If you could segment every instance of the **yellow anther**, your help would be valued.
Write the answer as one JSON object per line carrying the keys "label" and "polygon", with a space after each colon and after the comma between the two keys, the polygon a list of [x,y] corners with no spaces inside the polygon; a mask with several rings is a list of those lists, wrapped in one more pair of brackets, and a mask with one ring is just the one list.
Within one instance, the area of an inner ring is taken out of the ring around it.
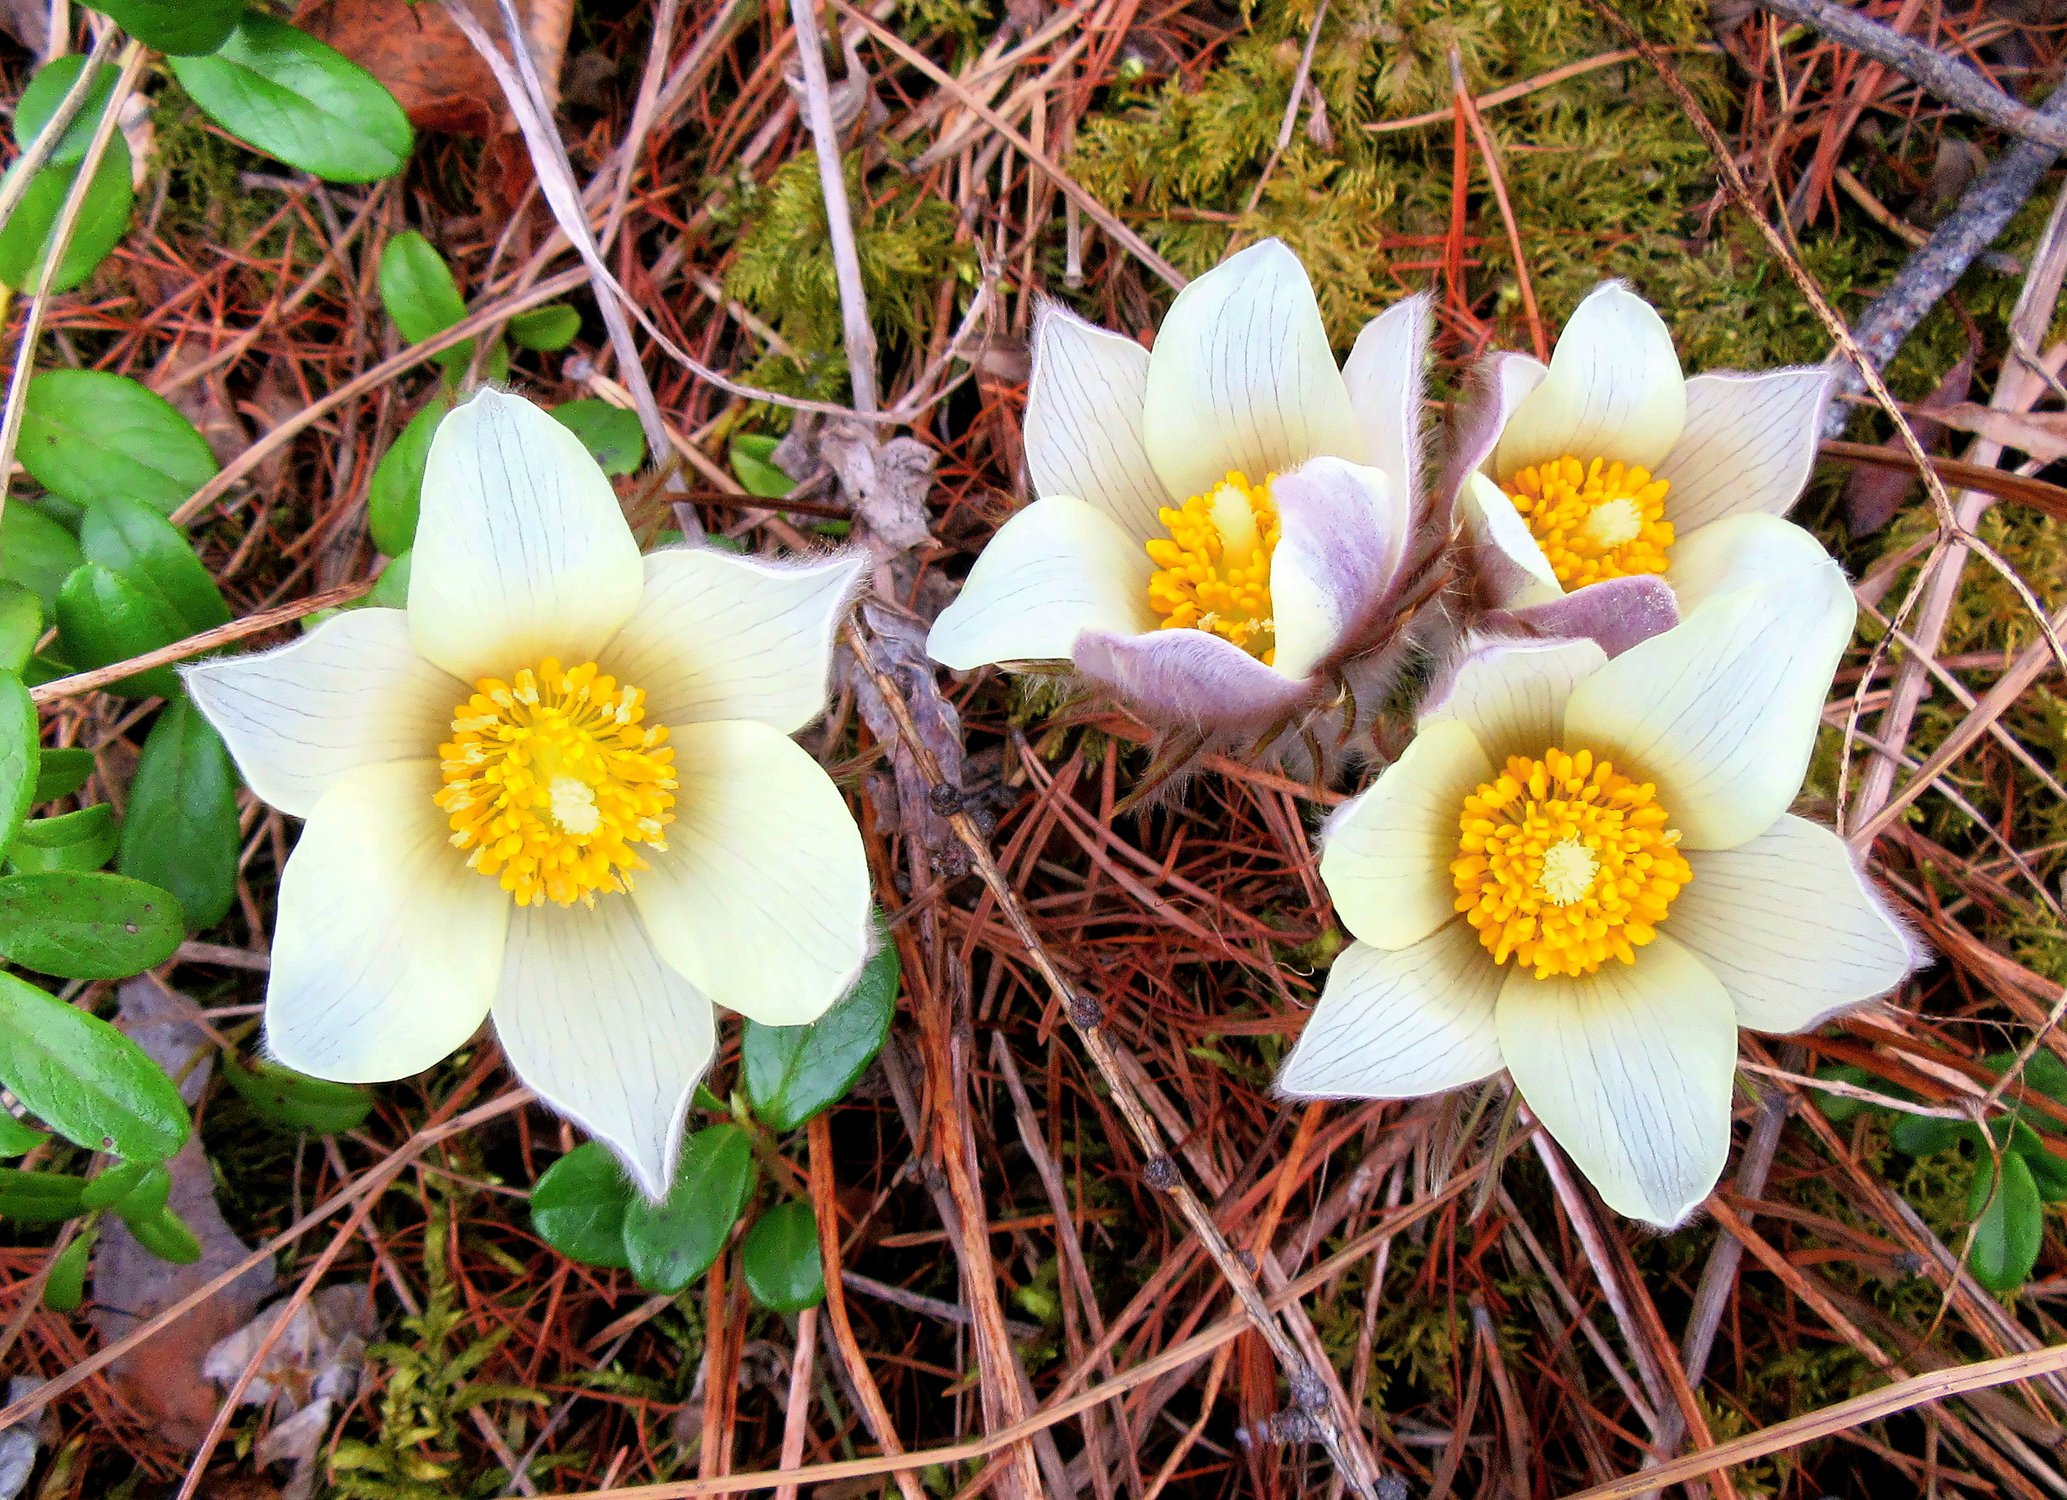
{"label": "yellow anther", "polygon": [[468,866],[499,881],[519,905],[593,903],[598,892],[623,892],[646,863],[634,846],[664,850],[663,828],[672,821],[677,783],[665,727],[643,725],[643,693],[601,673],[594,662],[565,669],[549,658],[515,673],[510,681],[480,678],[474,694],[454,710],[451,741],[440,747],[443,786],[434,799],[449,817],[454,846],[469,851]]}
{"label": "yellow anther", "polygon": [[1270,492],[1270,478],[1253,485],[1242,472],[1230,472],[1216,488],[1158,513],[1170,536],[1148,540],[1145,549],[1156,567],[1148,586],[1149,605],[1161,617],[1160,628],[1197,628],[1220,636],[1270,664],[1275,658],[1275,633],[1270,588],[1270,563],[1279,537],[1279,517]]}
{"label": "yellow anther", "polygon": [[1511,756],[1500,774],[1466,797],[1460,813],[1459,857],[1450,864],[1457,903],[1497,963],[1513,959],[1540,978],[1593,973],[1610,957],[1631,964],[1635,949],[1652,941],[1673,900],[1693,876],[1652,784],[1635,782],[1586,750],[1570,753],[1553,747],[1538,758]]}
{"label": "yellow anther", "polygon": [[1590,463],[1566,456],[1519,470],[1503,488],[1541,546],[1560,583],[1568,589],[1625,575],[1663,573],[1675,535],[1674,526],[1663,519],[1663,503],[1670,484],[1640,467],[1594,458]]}

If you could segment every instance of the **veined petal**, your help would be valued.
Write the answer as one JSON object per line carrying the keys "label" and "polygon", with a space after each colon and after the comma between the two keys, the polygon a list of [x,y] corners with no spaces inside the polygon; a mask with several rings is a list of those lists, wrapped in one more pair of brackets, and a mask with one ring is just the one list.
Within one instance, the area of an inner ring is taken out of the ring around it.
{"label": "veined petal", "polygon": [[1000,662],[1068,659],[1080,634],[1090,629],[1130,635],[1151,629],[1157,623],[1146,594],[1153,567],[1143,546],[1107,515],[1075,497],[1055,496],[1035,501],[1006,522],[983,549],[957,597],[937,619],[926,642],[929,655],[956,671]]}
{"label": "veined petal", "polygon": [[1168,492],[1179,499],[1209,491],[1232,469],[1257,482],[1324,454],[1362,462],[1364,445],[1305,270],[1282,242],[1268,239],[1233,256],[1180,291],[1159,331],[1148,368],[1143,435],[1148,455]]}
{"label": "veined petal", "polygon": [[1737,1051],[1735,1014],[1721,982],[1689,951],[1661,934],[1638,952],[1635,965],[1609,964],[1592,975],[1538,979],[1527,969],[1511,970],[1497,1004],[1501,1053],[1528,1107],[1616,1212],[1668,1229],[1684,1221],[1713,1189],[1728,1155],[1731,1093]]}
{"label": "veined petal", "polygon": [[471,689],[415,652],[403,610],[363,608],[343,611],[291,644],[259,654],[205,659],[185,667],[180,674],[197,707],[222,736],[247,783],[267,804],[304,819],[342,775],[362,766],[401,760],[435,759],[455,711]]}
{"label": "veined petal", "polygon": [[638,609],[601,658],[606,671],[646,692],[646,716],[651,722],[675,724],[717,720],[754,720],[787,734],[803,727],[824,711],[834,636],[867,558],[858,550],[800,563],[778,563],[701,547],[665,549],[644,558],[646,585]]}
{"label": "veined petal", "polygon": [[1717,373],[1693,377],[1686,382],[1686,419],[1679,442],[1656,470],[1670,485],[1665,500],[1665,518],[1682,533],[1728,516],[1749,513],[1784,514],[1800,496],[1816,463],[1822,418],[1835,377],[1829,369],[1814,366],[1755,374]]}
{"label": "veined petal", "polygon": [[1474,564],[1499,608],[1520,609],[1561,599],[1565,593],[1552,565],[1510,498],[1485,475],[1475,472],[1465,475],[1458,497],[1459,517],[1474,546]]}
{"label": "veined petal", "polygon": [[406,1077],[432,1066],[467,1041],[487,1014],[500,975],[511,902],[495,882],[469,870],[449,842],[445,817],[432,800],[441,780],[434,759],[361,766],[341,773],[315,806],[282,875],[265,1008],[266,1048],[282,1063],[312,1076],[344,1082],[376,1082]]}
{"label": "veined petal", "polygon": [[1150,355],[1133,339],[1095,327],[1055,304],[1045,302],[1037,315],[1032,376],[1023,432],[1027,463],[1037,497],[1074,496],[1109,515],[1137,543],[1162,532],[1157,512],[1171,501],[1148,458],[1142,434]]}
{"label": "veined petal", "polygon": [[1271,560],[1270,585],[1275,626],[1275,670],[1291,678],[1304,678],[1316,670],[1351,634],[1368,623],[1387,598],[1403,556],[1410,524],[1409,496],[1399,481],[1378,469],[1323,456],[1280,478],[1271,487],[1280,515],[1281,536]]}
{"label": "veined petal", "polygon": [[845,802],[823,769],[793,741],[761,724],[720,722],[677,727],[672,736],[680,785],[676,821],[666,830],[668,845],[637,878],[631,895],[661,956],[714,1002],[773,1026],[812,1022],[853,985],[870,943],[870,880],[860,835]]}
{"label": "veined petal", "polygon": [[1313,684],[1289,677],[1222,637],[1192,628],[1171,628],[1126,636],[1089,629],[1078,638],[1073,659],[1079,671],[1102,683],[1158,725],[1190,725],[1209,730],[1259,730],[1308,701],[1314,690]]}
{"label": "veined petal", "polygon": [[1392,951],[1354,942],[1336,958],[1317,1006],[1277,1081],[1277,1090],[1292,1097],[1394,1099],[1438,1093],[1488,1077],[1502,1066],[1495,1016],[1496,1002],[1505,974],[1481,945],[1469,924],[1456,919],[1409,947]]}
{"label": "veined petal", "polygon": [[1825,587],[1833,563],[1819,541],[1803,528],[1771,514],[1754,513],[1731,516],[1699,527],[1681,536],[1674,546],[1664,578],[1673,587],[1683,618],[1711,599],[1747,587],[1790,586],[1795,583]]}
{"label": "veined petal", "polygon": [[463,680],[507,673],[551,655],[568,664],[593,659],[634,612],[644,580],[639,551],[608,480],[573,432],[527,400],[484,389],[440,422],[427,459],[407,608],[418,652]]}
{"label": "veined petal", "polygon": [[1420,942],[1454,916],[1456,893],[1449,866],[1458,856],[1461,808],[1466,797],[1494,774],[1495,764],[1468,726],[1455,718],[1425,721],[1400,757],[1363,792],[1329,818],[1322,843],[1320,873],[1340,918],[1354,936],[1376,947],[1396,951]]}
{"label": "veined petal", "polygon": [[1683,611],[1670,584],[1660,575],[1631,574],[1590,584],[1559,598],[1490,614],[1482,619],[1480,628],[1489,632],[1547,639],[1586,639],[1598,644],[1611,659],[1633,646],[1678,624]]}
{"label": "veined petal", "polygon": [[1586,746],[1656,783],[1687,849],[1725,849],[1744,843],[1772,826],[1796,795],[1806,773],[1834,672],[1851,634],[1857,606],[1835,562],[1781,584],[1732,590],[1690,611],[1679,626],[1630,648],[1578,686],[1568,703],[1566,748]]}
{"label": "veined petal", "polygon": [[1370,321],[1361,331],[1341,372],[1363,437],[1365,462],[1389,475],[1411,506],[1419,492],[1423,379],[1431,319],[1431,301],[1425,293],[1404,299]]}
{"label": "veined petal", "polygon": [[1681,892],[1667,919],[1674,937],[1696,953],[1729,991],[1739,1024],[1764,1033],[1791,1033],[1810,1029],[1843,1008],[1888,992],[1915,966],[1910,945],[1835,832],[1788,814],[1765,832],[1736,848],[1690,854],[1694,878]]}
{"label": "veined petal", "polygon": [[1538,756],[1560,741],[1567,701],[1577,685],[1606,664],[1608,655],[1592,640],[1566,640],[1557,642],[1498,644],[1483,647],[1468,657],[1457,670],[1443,699],[1425,712],[1424,719],[1456,719],[1469,728],[1495,768],[1512,755]]}
{"label": "veined petal", "polygon": [[492,1009],[496,1030],[511,1067],[542,1101],[614,1149],[648,1198],[663,1198],[672,1181],[693,1089],[707,1069],[715,1050],[715,1018],[710,1001],[658,956],[630,901],[606,894],[593,907],[545,905],[516,909],[511,919],[507,957]]}
{"label": "veined petal", "polygon": [[1568,454],[1586,461],[1598,456],[1655,470],[1681,438],[1687,407],[1685,384],[1668,329],[1650,305],[1618,281],[1595,288],[1575,311],[1558,339],[1546,378],[1517,406],[1498,442],[1494,459],[1495,478],[1507,478],[1523,467]]}

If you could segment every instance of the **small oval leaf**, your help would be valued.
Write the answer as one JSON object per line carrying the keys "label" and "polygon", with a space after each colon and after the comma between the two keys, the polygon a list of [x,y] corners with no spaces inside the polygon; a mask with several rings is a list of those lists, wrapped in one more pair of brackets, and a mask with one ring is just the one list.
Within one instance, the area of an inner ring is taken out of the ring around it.
{"label": "small oval leaf", "polygon": [[[391,237],[383,248],[377,276],[382,304],[402,335],[411,344],[420,343],[462,321],[467,309],[446,261],[420,232],[408,229]],[[437,361],[448,369],[463,366],[471,356],[473,342],[469,339],[437,355]]]}
{"label": "small oval leaf", "polygon": [[895,944],[884,942],[869,962],[853,989],[814,1024],[795,1027],[770,1027],[748,1020],[742,1038],[743,1073],[748,1097],[758,1117],[776,1131],[793,1129],[842,1098],[881,1049],[893,1020],[901,976]]}
{"label": "small oval leaf", "polygon": [[91,7],[109,16],[128,33],[151,48],[172,55],[195,55],[213,52],[228,38],[243,10],[243,0],[87,0]]}
{"label": "small oval leaf", "polygon": [[84,1211],[80,1201],[84,1183],[82,1179],[66,1174],[6,1168],[0,1168],[0,1217],[27,1224],[54,1223],[75,1217]]}
{"label": "small oval leaf", "polygon": [[117,868],[124,874],[165,889],[176,898],[190,930],[199,931],[222,921],[234,902],[241,840],[237,815],[235,770],[221,738],[187,699],[167,703],[147,736],[134,778],[117,856]]}
{"label": "small oval leaf", "polygon": [[54,1311],[67,1312],[75,1310],[84,1299],[85,1280],[93,1244],[97,1236],[96,1227],[88,1225],[52,1261],[44,1282],[43,1299],[45,1305]]}
{"label": "small oval leaf", "polygon": [[356,1086],[313,1078],[265,1059],[247,1066],[226,1054],[223,1059],[223,1077],[258,1114],[277,1124],[322,1135],[336,1134],[356,1128],[370,1113],[374,1101],[370,1091]]}
{"label": "small oval leaf", "polygon": [[183,1220],[168,1207],[161,1207],[155,1213],[124,1217],[124,1222],[141,1246],[159,1258],[178,1265],[192,1265],[200,1259],[202,1248],[197,1238]]}
{"label": "small oval leaf", "polygon": [[422,484],[432,439],[448,408],[443,399],[435,398],[412,417],[375,466],[369,482],[367,498],[367,524],[378,551],[396,558],[411,549],[418,519]]}
{"label": "small oval leaf", "polygon": [[1968,1267],[1981,1285],[2001,1294],[2016,1291],[2028,1279],[2036,1262],[2043,1238],[2043,1207],[2032,1173],[2021,1155],[2006,1151],[2000,1158],[1999,1177],[1986,1159],[1977,1162],[1969,1196],[1969,1213],[1976,1216]]}
{"label": "small oval leaf", "polygon": [[[39,69],[24,89],[16,109],[13,130],[17,143],[25,152],[41,134],[88,62],[82,53],[58,57]],[[82,104],[47,159],[51,165],[71,165],[82,159],[112,91],[115,75],[112,69],[100,67]]]}
{"label": "small oval leaf", "polygon": [[76,1144],[143,1162],[166,1160],[180,1148],[191,1130],[187,1110],[173,1084],[141,1049],[104,1020],[63,1002],[10,974],[0,974],[0,1080],[40,1119]]}
{"label": "small oval leaf", "polygon": [[0,853],[10,848],[33,803],[40,772],[39,726],[36,708],[28,692],[13,671],[0,669]]}
{"label": "small oval leaf", "polygon": [[554,1162],[534,1185],[530,1202],[532,1225],[542,1239],[568,1258],[587,1264],[617,1269],[629,1267],[623,1232],[626,1212],[634,1193],[623,1170],[608,1148],[597,1142],[587,1142]]}
{"label": "small oval leaf", "polygon": [[0,518],[0,576],[36,594],[47,618],[54,612],[56,599],[65,581],[85,559],[71,530],[22,500],[10,500]]}
{"label": "small oval leaf", "polygon": [[[122,135],[113,135],[87,187],[70,239],[49,286],[52,292],[71,290],[86,280],[126,234],[134,203],[131,156]],[[42,268],[66,202],[83,162],[43,167],[27,185],[0,234],[0,281],[22,292],[32,292],[40,283]]]}
{"label": "small oval leaf", "polygon": [[644,433],[635,412],[596,398],[583,398],[552,408],[551,415],[576,434],[606,474],[624,475],[633,473],[644,463],[647,451]]}
{"label": "small oval leaf", "polygon": [[791,1201],[775,1206],[762,1214],[746,1235],[741,1254],[744,1275],[754,1299],[761,1305],[777,1312],[795,1313],[820,1304],[826,1292],[815,1211],[809,1202]]}
{"label": "small oval leaf", "polygon": [[95,764],[92,751],[73,747],[42,748],[32,805],[40,805],[75,794],[92,775]]}
{"label": "small oval leaf", "polygon": [[134,879],[107,873],[24,873],[0,878],[0,955],[22,967],[62,978],[119,978],[137,974],[173,956],[184,934],[178,905],[169,893]]}
{"label": "small oval leaf", "polygon": [[25,873],[88,872],[100,869],[116,851],[119,835],[111,806],[96,804],[68,813],[24,823],[7,852],[9,862],[16,871]]}
{"label": "small oval leaf", "polygon": [[109,495],[92,504],[80,522],[80,544],[85,557],[110,569],[162,607],[165,613],[179,620],[189,635],[227,624],[232,615],[216,583],[183,534],[154,508],[125,495]]}
{"label": "small oval leaf", "polygon": [[744,1208],[756,1176],[751,1141],[746,1129],[723,1123],[697,1132],[686,1139],[675,1179],[667,1198],[656,1205],[639,1196],[628,1206],[624,1222],[624,1243],[635,1278],[650,1290],[671,1295],[680,1292],[704,1274],[715,1261]]}
{"label": "small oval leaf", "polygon": [[207,443],[189,421],[161,397],[130,378],[104,371],[57,370],[36,374],[29,383],[22,420],[20,455],[24,467],[43,487],[84,507],[111,496],[136,499],[167,515],[216,475],[218,468]]}
{"label": "small oval leaf", "polygon": [[583,320],[578,310],[564,304],[551,304],[517,313],[509,321],[508,330],[511,338],[521,347],[538,352],[555,352],[568,346],[579,334]]}
{"label": "small oval leaf", "polygon": [[[69,658],[82,668],[103,668],[127,661],[181,640],[186,633],[182,622],[162,605],[105,566],[90,561],[74,571],[58,595],[56,615],[61,641]],[[129,697],[177,697],[181,691],[177,675],[169,664],[128,675],[106,686],[106,691]]]}
{"label": "small oval leaf", "polygon": [[413,129],[399,104],[374,77],[314,37],[253,10],[245,12],[225,42],[208,57],[172,57],[172,71],[200,108],[231,134],[258,151],[333,182],[372,182],[400,171],[414,145]]}

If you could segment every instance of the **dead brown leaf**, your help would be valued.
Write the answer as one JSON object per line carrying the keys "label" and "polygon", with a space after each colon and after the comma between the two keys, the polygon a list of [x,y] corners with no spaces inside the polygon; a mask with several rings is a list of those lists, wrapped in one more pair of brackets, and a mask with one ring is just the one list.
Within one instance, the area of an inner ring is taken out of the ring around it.
{"label": "dead brown leaf", "polygon": [[2053,463],[2067,457],[2067,412],[2032,413],[1993,409],[1968,401],[1946,408],[1937,418],[1946,425],[1978,436],[2007,448],[2017,450],[2042,463]]}
{"label": "dead brown leaf", "polygon": [[[415,125],[428,131],[487,136],[515,129],[493,75],[440,5],[398,0],[303,0],[295,15],[296,23],[372,73],[393,93]],[[572,21],[573,0],[517,0],[531,52],[549,97],[555,99]],[[497,0],[467,0],[492,35],[500,36],[502,27]]]}

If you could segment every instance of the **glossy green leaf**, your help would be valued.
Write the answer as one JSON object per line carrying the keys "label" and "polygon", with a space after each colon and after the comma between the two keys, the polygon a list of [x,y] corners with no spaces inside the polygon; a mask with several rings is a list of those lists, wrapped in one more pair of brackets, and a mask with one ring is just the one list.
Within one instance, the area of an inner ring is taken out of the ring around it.
{"label": "glossy green leaf", "polygon": [[1890,1132],[1890,1139],[1895,1148],[1911,1156],[1923,1157],[1948,1149],[1963,1139],[1979,1140],[1979,1131],[1966,1122],[1925,1116],[1903,1114],[1897,1118]]}
{"label": "glossy green leaf", "polygon": [[40,598],[28,588],[10,580],[0,579],[0,669],[20,675],[32,656],[43,627],[43,611]]}
{"label": "glossy green leaf", "polygon": [[40,764],[38,714],[28,691],[13,672],[0,669],[0,852],[10,847],[33,802]]}
{"label": "glossy green leaf", "polygon": [[623,1235],[626,1213],[634,1194],[623,1170],[608,1148],[597,1142],[587,1142],[554,1162],[534,1185],[530,1202],[532,1224],[540,1237],[566,1257],[586,1264],[621,1269],[630,1266]]}
{"label": "glossy green leaf", "polygon": [[92,504],[81,521],[79,539],[85,557],[110,569],[162,607],[167,614],[180,620],[187,635],[227,625],[232,615],[216,583],[183,534],[156,509],[126,496],[106,496]]}
{"label": "glossy green leaf", "polygon": [[40,601],[47,619],[54,611],[56,600],[66,578],[85,560],[72,531],[20,499],[10,501],[0,517],[0,576],[32,592]]}
{"label": "glossy green leaf", "polygon": [[[25,152],[42,133],[88,62],[84,54],[69,54],[52,60],[36,72],[22,93],[14,114],[13,132],[17,143]],[[115,70],[101,66],[82,104],[47,159],[51,165],[71,165],[82,159],[113,89]]]}
{"label": "glossy green leaf", "polygon": [[413,131],[400,105],[375,78],[331,48],[300,30],[253,11],[247,11],[226,41],[210,57],[173,57],[171,69],[198,106],[224,129],[254,149],[332,182],[369,182],[393,175],[402,168],[414,144]]}
{"label": "glossy green leaf", "polygon": [[667,1198],[658,1205],[636,1196],[624,1214],[624,1243],[635,1278],[649,1290],[669,1294],[680,1292],[704,1274],[715,1261],[744,1208],[756,1175],[750,1135],[738,1125],[721,1124],[693,1133],[685,1141],[678,1170]]}
{"label": "glossy green leaf", "polygon": [[382,571],[366,597],[367,603],[379,607],[406,608],[413,563],[413,551],[406,550],[393,558]]}
{"label": "glossy green leaf", "polygon": [[[1812,1096],[1816,1107],[1833,1123],[1846,1123],[1871,1106],[1864,1101],[1844,1095],[1818,1091]],[[1816,1077],[1860,1087],[1872,1087],[1876,1080],[1865,1068],[1851,1064],[1827,1064],[1817,1069]]]}
{"label": "glossy green leaf", "polygon": [[[2056,1102],[2067,1105],[2067,1064],[2042,1047],[2025,1062],[2020,1081],[2027,1088],[2045,1095]],[[2000,1051],[1983,1058],[1983,1066],[1999,1075],[2009,1070],[2017,1061],[2016,1051]]]}
{"label": "glossy green leaf", "polygon": [[1989,1161],[1978,1161],[1969,1195],[1968,1212],[1976,1217],[1968,1267],[1980,1284],[1997,1293],[2013,1292],[2027,1280],[2036,1262],[2043,1236],[2043,1208],[2031,1171],[2020,1155],[2006,1152],[2000,1159],[1999,1177],[1992,1173]]}
{"label": "glossy green leaf", "polygon": [[777,1205],[761,1215],[746,1235],[740,1254],[744,1275],[755,1301],[774,1311],[792,1313],[819,1305],[826,1292],[815,1211],[809,1202],[792,1201]]}
{"label": "glossy green leaf", "polygon": [[0,1108],[0,1158],[18,1157],[51,1139],[48,1135],[31,1127],[4,1110]]}
{"label": "glossy green leaf", "polygon": [[7,852],[9,862],[18,873],[87,872],[98,870],[115,854],[119,835],[112,808],[105,804],[96,804],[68,813],[24,823]]}
{"label": "glossy green leaf", "polygon": [[6,1168],[0,1168],[0,1218],[28,1224],[53,1223],[75,1217],[83,1211],[80,1201],[84,1180],[67,1174]]}
{"label": "glossy green leaf", "polygon": [[40,805],[75,794],[92,775],[95,764],[93,754],[81,747],[42,748],[37,779],[31,805]]}
{"label": "glossy green leaf", "polygon": [[[176,642],[188,634],[182,621],[158,601],[101,564],[87,562],[77,569],[59,592],[56,613],[60,639],[68,656],[82,668],[100,668],[126,661]],[[181,690],[176,672],[171,665],[161,665],[122,678],[106,687],[105,691],[131,697],[177,697]]]}
{"label": "glossy green leaf", "polygon": [[188,700],[180,699],[165,706],[146,739],[131,789],[131,799],[122,828],[116,867],[125,874],[163,888],[176,897],[190,930],[200,931],[221,921],[234,903],[240,843],[234,769],[223,741]]}
{"label": "glossy green leaf", "polygon": [[449,408],[442,399],[434,398],[407,423],[375,466],[368,485],[366,521],[377,550],[393,558],[411,549],[419,515],[421,488],[431,443],[437,427]]}
{"label": "glossy green leaf", "polygon": [[[447,263],[432,244],[420,233],[408,229],[389,238],[383,250],[378,271],[378,285],[383,305],[405,340],[412,344],[420,343],[462,321],[468,311]],[[473,341],[469,339],[435,356],[438,363],[448,369],[463,367],[472,355]]]}
{"label": "glossy green leaf", "polygon": [[2019,1152],[2030,1170],[2040,1197],[2047,1203],[2067,1201],[2067,1162],[2045,1148],[2035,1135],[2031,1135],[2027,1144],[2020,1138],[2029,1132],[2020,1130]]}
{"label": "glossy green leaf", "polygon": [[[90,181],[50,290],[54,292],[71,290],[85,281],[127,233],[134,202],[131,156],[123,136],[114,133]],[[65,202],[83,162],[40,168],[23,192],[0,234],[0,281],[24,294],[35,290]]]}
{"label": "glossy green leaf", "polygon": [[605,473],[613,475],[632,474],[644,463],[647,451],[645,436],[635,413],[599,399],[583,398],[553,408],[551,414],[577,435]]}
{"label": "glossy green leaf", "polygon": [[117,1162],[87,1181],[81,1195],[81,1205],[89,1210],[106,1208],[126,1198],[151,1172],[166,1176],[162,1165],[148,1162]]}
{"label": "glossy green leaf", "polygon": [[553,352],[566,348],[579,334],[583,321],[578,310],[564,304],[551,304],[517,313],[510,319],[508,327],[510,337],[523,348],[540,352]]}
{"label": "glossy green leaf", "polygon": [[174,1084],[141,1049],[104,1020],[66,1003],[12,975],[0,974],[0,1080],[42,1121],[77,1144],[135,1161],[160,1161],[173,1155],[187,1139],[191,1123]]}
{"label": "glossy green leaf", "polygon": [[167,892],[122,875],[103,873],[23,873],[0,878],[0,957],[39,973],[66,978],[119,978],[137,974],[172,957],[184,934],[178,905]]}
{"label": "glossy green leaf", "polygon": [[168,1207],[161,1207],[155,1213],[124,1216],[124,1222],[141,1246],[152,1254],[173,1264],[192,1265],[200,1259],[202,1248],[197,1238],[181,1218]]}
{"label": "glossy green leaf", "polygon": [[112,1199],[108,1206],[127,1223],[133,1225],[141,1221],[156,1218],[168,1205],[171,1183],[170,1174],[162,1164],[148,1164],[139,1180],[126,1192]]}
{"label": "glossy green leaf", "polygon": [[243,11],[243,0],[87,0],[91,7],[106,14],[132,36],[155,50],[174,55],[196,55],[214,52],[229,37]]}
{"label": "glossy green leaf", "polygon": [[103,371],[57,370],[36,374],[29,383],[22,424],[20,458],[31,475],[48,490],[86,507],[109,497],[134,498],[167,515],[216,475],[218,468],[207,443],[189,421],[161,397],[130,378]]}
{"label": "glossy green leaf", "polygon": [[729,459],[735,475],[749,494],[764,498],[783,498],[794,490],[796,481],[772,462],[772,455],[779,442],[777,438],[762,434],[742,434],[733,438],[729,450]]}
{"label": "glossy green leaf", "polygon": [[89,1224],[52,1260],[44,1282],[43,1301],[46,1307],[59,1312],[75,1311],[84,1299],[85,1281],[93,1245],[97,1236],[97,1229]]}
{"label": "glossy green leaf", "polygon": [[842,1098],[882,1048],[894,1016],[901,975],[895,945],[885,941],[871,959],[853,989],[814,1024],[795,1027],[771,1027],[747,1020],[742,1039],[743,1071],[747,1094],[757,1116],[775,1130],[791,1130]]}
{"label": "glossy green leaf", "polygon": [[373,1095],[362,1087],[313,1078],[268,1060],[259,1060],[248,1066],[225,1054],[222,1065],[223,1078],[258,1114],[277,1124],[326,1136],[354,1129],[363,1122],[373,1107]]}

